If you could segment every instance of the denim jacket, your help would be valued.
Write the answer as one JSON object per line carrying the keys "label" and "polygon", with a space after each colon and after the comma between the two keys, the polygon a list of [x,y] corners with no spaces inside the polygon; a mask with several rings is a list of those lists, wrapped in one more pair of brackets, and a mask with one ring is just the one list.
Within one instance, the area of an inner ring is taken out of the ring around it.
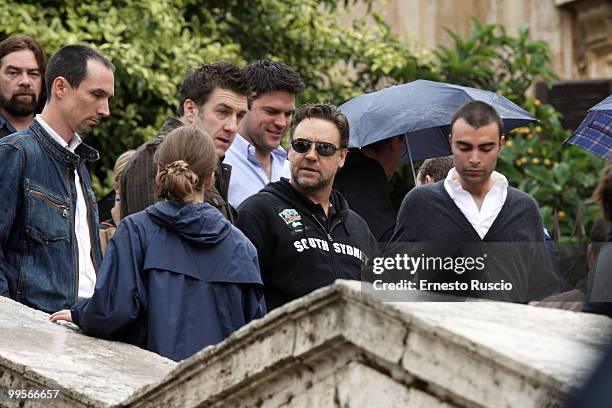
{"label": "denim jacket", "polygon": [[92,260],[96,273],[101,261],[101,253],[97,228],[98,212],[89,174],[85,166],[85,161],[96,161],[99,157],[97,150],[81,143],[73,153],[59,145],[35,119],[29,128],[0,139],[0,295],[9,297],[28,306],[48,312],[69,308],[76,302],[78,293],[78,247],[75,231],[75,218],[77,197],[74,172],[77,168],[85,196],[92,248]]}

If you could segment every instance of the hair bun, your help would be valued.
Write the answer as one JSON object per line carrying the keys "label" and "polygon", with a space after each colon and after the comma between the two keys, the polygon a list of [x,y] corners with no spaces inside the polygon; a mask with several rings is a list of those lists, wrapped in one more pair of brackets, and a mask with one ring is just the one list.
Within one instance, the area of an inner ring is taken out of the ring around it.
{"label": "hair bun", "polygon": [[170,163],[165,166],[165,173],[170,176],[183,176],[187,178],[192,185],[197,185],[199,181],[198,176],[191,170],[189,165],[186,161],[182,160],[177,160]]}
{"label": "hair bun", "polygon": [[170,163],[165,166],[166,170],[167,170],[168,174],[179,174],[181,173],[190,171],[189,164],[183,160],[177,160],[175,161]]}

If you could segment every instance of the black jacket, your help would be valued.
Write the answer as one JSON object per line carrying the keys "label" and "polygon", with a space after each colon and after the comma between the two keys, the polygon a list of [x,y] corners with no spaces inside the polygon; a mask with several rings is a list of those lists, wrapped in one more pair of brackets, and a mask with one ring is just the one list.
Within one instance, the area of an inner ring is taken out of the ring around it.
{"label": "black jacket", "polygon": [[360,215],[367,223],[378,242],[389,242],[395,228],[398,209],[392,203],[389,183],[382,167],[377,161],[366,156],[358,149],[350,149],[343,167],[335,177],[333,188],[341,193],[348,203],[351,209]]}
{"label": "black jacket", "polygon": [[329,219],[325,218],[322,207],[314,203],[292,187],[285,178],[280,181],[268,184],[263,190],[244,201],[238,209],[236,224],[257,248],[260,268],[265,288],[265,295],[268,308],[272,309],[321,287],[331,284],[336,278],[360,280],[362,267],[369,261],[376,246],[376,242],[364,220],[350,209],[340,193],[332,191],[330,202]]}

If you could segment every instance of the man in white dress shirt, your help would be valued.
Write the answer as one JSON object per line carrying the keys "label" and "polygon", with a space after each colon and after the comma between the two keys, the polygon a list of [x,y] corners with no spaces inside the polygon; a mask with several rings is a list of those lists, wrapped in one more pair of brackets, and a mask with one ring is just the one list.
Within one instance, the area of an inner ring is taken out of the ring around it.
{"label": "man in white dress shirt", "polygon": [[[466,247],[461,243],[543,243],[538,245],[530,244],[512,245],[514,252],[501,248],[499,244],[480,245],[482,256],[488,251],[487,266],[496,265],[493,254],[504,261],[502,267],[496,269],[496,274],[512,284],[514,292],[497,291],[492,298],[516,301],[525,301],[544,297],[557,289],[558,283],[552,272],[544,244],[543,224],[537,204],[531,196],[509,185],[505,176],[495,170],[498,157],[504,147],[503,123],[495,109],[484,102],[472,101],[460,108],[453,117],[449,139],[452,149],[454,166],[444,180],[412,189],[403,200],[392,241],[396,243],[417,242],[435,242],[433,254],[446,254],[460,247]],[[477,279],[491,279],[483,274],[474,273]],[[507,262],[508,254],[519,254]],[[535,269],[540,270],[537,275],[531,272]],[[454,279],[459,275],[449,274]]]}

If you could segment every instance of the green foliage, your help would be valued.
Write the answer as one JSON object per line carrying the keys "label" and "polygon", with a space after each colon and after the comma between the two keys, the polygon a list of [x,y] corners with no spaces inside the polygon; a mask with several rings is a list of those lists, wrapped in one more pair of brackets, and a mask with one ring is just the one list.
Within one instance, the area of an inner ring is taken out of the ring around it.
{"label": "green foliage", "polygon": [[[547,67],[550,61],[550,49],[544,41],[529,41],[529,29],[525,26],[519,29],[516,37],[508,35],[504,27],[496,24],[484,24],[472,19],[472,34],[466,39],[447,29],[454,42],[451,48],[440,46],[434,52],[439,60],[439,71],[442,81],[496,91],[522,106],[538,119],[538,123],[514,131],[507,135],[508,142],[499,159],[498,170],[504,174],[512,185],[532,195],[539,203],[544,221],[551,231],[557,229],[563,240],[572,240],[571,236],[586,226],[587,231],[597,213],[596,206],[585,204],[585,199],[590,197],[604,164],[603,160],[580,149],[561,144],[572,134],[561,126],[558,113],[551,105],[543,105],[538,101],[526,95],[527,90],[536,80],[553,81],[558,76]],[[585,225],[581,225],[580,212],[584,217]]]}
{"label": "green foliage", "polygon": [[[523,107],[540,119],[539,123],[516,129],[507,136],[507,144],[500,157],[498,167],[502,173],[506,175],[512,184],[531,195],[538,201],[545,222],[553,231],[558,226],[564,241],[579,240],[582,228],[588,231],[592,222],[599,212],[597,205],[588,205],[584,202],[592,193],[604,164],[602,159],[579,148],[561,144],[571,133],[560,126],[559,113],[549,105],[542,105],[534,98],[527,98]],[[578,219],[581,212],[585,221]]]}
{"label": "green foliage", "polygon": [[447,33],[451,36],[454,42],[454,48],[448,48],[440,45],[434,52],[439,60],[441,78],[446,82],[495,91],[518,103],[524,102],[525,93],[537,78],[549,81],[557,79],[557,75],[546,67],[550,61],[550,51],[547,43],[540,41],[529,41],[529,27],[523,26],[519,29],[517,38],[507,34],[503,26],[495,24],[483,24],[472,18],[472,33],[470,37],[464,40],[458,34],[446,28]]}
{"label": "green foliage", "polygon": [[62,1],[25,1],[18,4],[0,0],[0,38],[15,34],[26,34],[35,37],[49,54],[68,43],[85,43],[99,50],[111,60],[116,67],[115,97],[111,106],[112,114],[106,124],[100,126],[85,140],[101,151],[101,159],[93,170],[96,194],[104,194],[112,184],[111,171],[115,158],[125,150],[136,147],[156,134],[165,117],[175,114],[178,99],[178,87],[186,71],[201,64],[226,59],[242,64],[264,57],[285,62],[295,67],[301,75],[307,86],[300,102],[327,100],[338,104],[367,90],[372,90],[389,80],[406,82],[431,71],[429,67],[420,65],[411,53],[407,42],[398,40],[379,16],[371,27],[362,19],[347,23],[337,17],[341,9],[357,3],[371,4],[371,0],[305,0],[301,1],[253,0],[246,5],[242,0],[102,0],[98,2]]}
{"label": "green foliage", "polygon": [[[583,212],[588,224],[597,210],[591,206],[585,207],[584,199],[590,195],[604,161],[578,149],[560,144],[570,134],[562,128],[555,110],[524,95],[536,79],[550,81],[558,77],[547,67],[550,61],[550,50],[545,42],[529,40],[529,28],[523,26],[515,36],[508,35],[502,26],[472,21],[473,31],[467,39],[447,29],[454,43],[452,47],[438,46],[433,53],[420,49],[409,37],[397,37],[379,14],[349,21],[338,16],[352,5],[362,3],[371,6],[372,0],[250,0],[247,6],[243,0],[104,0],[97,2],[28,0],[17,3],[0,0],[0,39],[17,33],[34,36],[49,54],[67,43],[85,43],[103,52],[116,66],[115,97],[111,105],[112,115],[106,123],[96,128],[86,141],[101,151],[102,158],[93,170],[96,194],[104,194],[112,183],[112,168],[116,157],[125,150],[136,147],[156,134],[164,118],[176,113],[178,87],[187,71],[201,64],[226,59],[242,64],[261,58],[280,60],[296,67],[306,84],[306,90],[298,102],[327,101],[339,104],[357,95],[397,83],[405,83],[419,78],[437,80],[496,91],[525,107],[540,119],[540,123],[508,134],[509,143],[500,157],[499,167],[512,184],[532,194],[540,203],[545,221],[550,226],[557,217],[564,237],[571,234],[577,213]],[[413,182],[409,167],[404,167],[392,180],[394,197],[398,202]]]}
{"label": "green foliage", "polygon": [[165,117],[174,113],[177,103],[177,90],[184,72],[206,61],[228,59],[243,62],[239,53],[240,47],[234,43],[225,44],[220,41],[221,33],[212,25],[203,24],[197,28],[207,35],[193,35],[189,22],[183,15],[184,9],[175,6],[176,2],[155,0],[135,1],[113,1],[107,0],[90,3],[70,0],[59,2],[32,2],[19,4],[0,2],[1,38],[15,34],[27,34],[37,39],[48,54],[69,43],[84,43],[96,48],[109,58],[116,68],[115,96],[111,104],[112,115],[106,123],[96,128],[85,140],[101,152],[101,159],[94,170],[97,195],[103,194],[112,185],[112,178],[107,177],[116,157],[127,149],[136,147],[156,133]]}

